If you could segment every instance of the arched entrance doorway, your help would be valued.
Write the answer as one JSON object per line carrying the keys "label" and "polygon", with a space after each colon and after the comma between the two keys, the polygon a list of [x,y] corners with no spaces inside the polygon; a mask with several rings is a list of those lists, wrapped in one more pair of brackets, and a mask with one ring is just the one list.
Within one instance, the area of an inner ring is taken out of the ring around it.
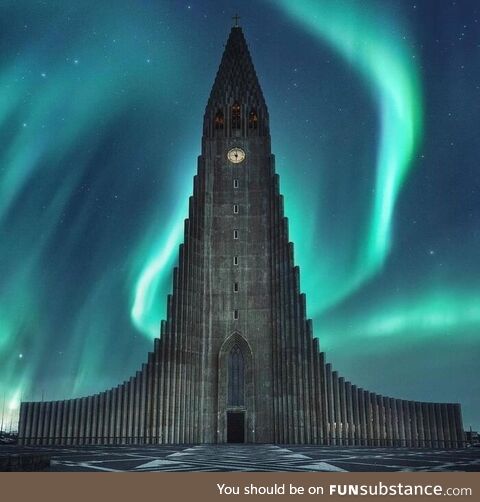
{"label": "arched entrance doorway", "polygon": [[255,430],[254,422],[253,373],[253,361],[251,349],[247,342],[237,331],[225,340],[219,352],[218,395],[218,423],[217,438],[218,442],[230,442],[235,443],[254,442]]}
{"label": "arched entrance doorway", "polygon": [[228,358],[227,383],[227,443],[241,443],[245,442],[245,414],[244,410],[245,404],[245,370],[243,353],[239,345],[235,344],[231,349]]}

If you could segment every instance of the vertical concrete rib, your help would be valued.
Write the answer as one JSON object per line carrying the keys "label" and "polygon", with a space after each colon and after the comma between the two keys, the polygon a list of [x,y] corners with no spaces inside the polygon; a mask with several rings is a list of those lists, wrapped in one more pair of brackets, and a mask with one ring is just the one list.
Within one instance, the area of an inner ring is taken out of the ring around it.
{"label": "vertical concrete rib", "polygon": [[63,422],[64,402],[62,401],[56,401],[56,409],[57,407],[55,424],[54,441],[54,445],[58,445],[62,444],[62,426]]}
{"label": "vertical concrete rib", "polygon": [[344,377],[339,377],[338,381],[339,403],[339,413],[340,431],[339,437],[341,445],[345,445],[347,440],[347,425],[346,406],[345,383]]}
{"label": "vertical concrete rib", "polygon": [[345,444],[350,445],[350,446],[354,444],[354,436],[355,430],[353,410],[353,405],[352,384],[349,382],[345,382],[345,405],[346,415],[345,419],[347,430],[347,434],[345,440]]}
{"label": "vertical concrete rib", "polygon": [[77,438],[77,442],[76,444],[80,445],[84,445],[85,429],[86,403],[86,398],[78,398],[78,409],[77,432],[76,431]]}
{"label": "vertical concrete rib", "polygon": [[331,364],[327,363],[325,366],[326,380],[326,389],[327,387],[326,396],[327,400],[328,432],[327,439],[328,437],[327,445],[335,445],[335,436],[334,413],[334,403],[333,392],[332,377]]}
{"label": "vertical concrete rib", "polygon": [[466,446],[465,444],[463,424],[461,412],[460,404],[456,403],[453,406],[453,410],[455,418],[455,422],[457,442],[457,447],[461,448]]}
{"label": "vertical concrete rib", "polygon": [[392,419],[392,415],[390,403],[390,398],[384,396],[382,399],[382,404],[384,420],[384,431],[385,435],[384,440],[384,446],[392,447],[393,445]]}
{"label": "vertical concrete rib", "polygon": [[145,418],[146,412],[146,394],[147,386],[146,388],[147,378],[147,365],[143,363],[141,374],[141,388],[140,411],[140,440],[141,444],[145,444]]}
{"label": "vertical concrete rib", "polygon": [[448,413],[447,404],[442,403],[441,406],[441,410],[443,426],[444,439],[446,448],[451,448],[452,443],[450,435],[450,429]]}
{"label": "vertical concrete rib", "polygon": [[97,418],[97,444],[104,444],[105,442],[104,424],[105,414],[105,392],[101,392],[98,397]]}
{"label": "vertical concrete rib", "polygon": [[135,398],[135,381],[134,377],[131,377],[128,384],[129,390],[128,416],[127,425],[127,444],[134,444],[134,420]]}
{"label": "vertical concrete rib", "polygon": [[365,401],[366,396],[366,392],[361,388],[357,388],[358,396],[359,411],[360,429],[360,443],[363,447],[368,444],[368,433],[367,420],[366,399]]}
{"label": "vertical concrete rib", "polygon": [[396,402],[395,398],[389,398],[389,405],[391,413],[391,420],[392,442],[392,446],[396,447],[401,445],[400,440],[400,436],[398,418]]}
{"label": "vertical concrete rib", "polygon": [[124,393],[124,389],[125,387],[123,383],[122,385],[117,386],[116,391],[117,398],[116,399],[116,407],[115,428],[114,430],[115,434],[114,444],[122,444],[122,424],[124,417],[123,409]]}
{"label": "vertical concrete rib", "polygon": [[27,445],[30,444],[31,433],[32,413],[32,402],[24,402],[24,408],[25,420],[23,424],[21,420],[21,426],[24,430],[23,436],[24,440],[21,444]]}
{"label": "vertical concrete rib", "polygon": [[425,448],[426,444],[425,443],[425,427],[423,413],[422,403],[418,402],[415,402],[416,417],[417,431],[417,435],[418,447]]}
{"label": "vertical concrete rib", "polygon": [[72,430],[72,444],[78,445],[79,443],[80,418],[80,415],[81,399],[76,398],[78,399],[75,399],[74,416]]}
{"label": "vertical concrete rib", "polygon": [[356,446],[360,445],[361,436],[360,421],[359,407],[358,394],[358,389],[356,385],[351,385],[352,403],[352,423],[353,435],[352,439],[353,439],[352,445]]}
{"label": "vertical concrete rib", "polygon": [[25,444],[26,430],[27,412],[28,404],[25,402],[21,402],[20,405],[19,417],[18,434],[18,443],[19,445],[23,445]]}
{"label": "vertical concrete rib", "polygon": [[408,401],[408,404],[410,416],[411,432],[411,436],[412,446],[416,448],[417,446],[418,448],[418,439],[417,418],[415,402],[413,401]]}

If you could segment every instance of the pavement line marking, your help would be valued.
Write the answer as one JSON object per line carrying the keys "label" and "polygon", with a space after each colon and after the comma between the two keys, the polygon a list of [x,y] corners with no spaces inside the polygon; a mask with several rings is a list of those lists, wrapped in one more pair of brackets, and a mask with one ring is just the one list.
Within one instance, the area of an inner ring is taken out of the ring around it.
{"label": "pavement line marking", "polygon": [[349,472],[346,470],[341,468],[325,462],[320,462],[314,464],[301,466],[306,470],[322,471],[327,472]]}

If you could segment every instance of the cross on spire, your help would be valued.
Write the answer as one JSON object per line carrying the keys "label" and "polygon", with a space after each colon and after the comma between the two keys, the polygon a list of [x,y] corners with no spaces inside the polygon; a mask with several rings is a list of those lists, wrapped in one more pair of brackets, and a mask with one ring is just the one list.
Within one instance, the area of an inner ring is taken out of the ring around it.
{"label": "cross on spire", "polygon": [[236,15],[232,17],[232,21],[233,20],[235,24],[233,25],[236,27],[238,27],[238,22],[240,18],[241,17],[237,14],[234,14]]}

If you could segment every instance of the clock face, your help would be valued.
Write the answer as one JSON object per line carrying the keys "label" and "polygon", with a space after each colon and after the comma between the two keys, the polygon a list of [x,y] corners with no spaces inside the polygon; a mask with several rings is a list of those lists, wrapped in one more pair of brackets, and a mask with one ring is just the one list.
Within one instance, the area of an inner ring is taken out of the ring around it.
{"label": "clock face", "polygon": [[244,150],[238,147],[234,147],[228,151],[227,156],[228,160],[233,163],[238,164],[236,163],[241,163],[245,158],[246,154],[245,154]]}

